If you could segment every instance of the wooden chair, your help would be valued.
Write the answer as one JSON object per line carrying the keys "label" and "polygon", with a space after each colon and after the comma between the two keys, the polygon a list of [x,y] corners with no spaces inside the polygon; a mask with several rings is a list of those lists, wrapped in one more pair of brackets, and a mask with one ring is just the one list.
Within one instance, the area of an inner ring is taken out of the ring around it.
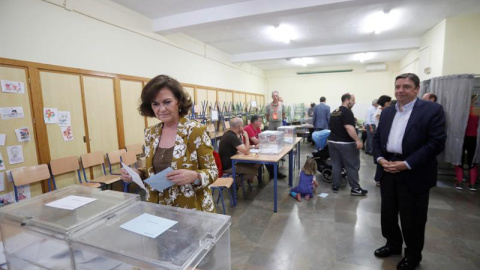
{"label": "wooden chair", "polygon": [[[49,191],[51,191],[50,178],[51,180],[50,172],[46,164],[37,165],[33,166],[18,168],[11,171],[12,178],[14,189],[15,199],[17,202],[19,201],[17,187],[27,185],[45,180],[49,180],[48,183]],[[53,185],[53,189],[57,190],[56,189],[56,184],[52,178]]]}
{"label": "wooden chair", "polygon": [[115,172],[113,172],[112,166],[119,164],[120,164],[121,158],[120,158],[123,153],[127,153],[125,149],[119,149],[121,150],[116,150],[108,152],[107,153],[107,157],[109,165],[109,173],[112,175],[119,175],[121,174],[119,171]]}
{"label": "wooden chair", "polygon": [[[137,170],[137,158],[134,152],[130,151],[131,152],[126,152],[122,153],[120,157],[120,161],[126,165],[131,167],[133,164],[135,169],[136,168]],[[124,192],[128,192],[128,188],[130,183],[124,182],[123,183],[123,188]]]}
{"label": "wooden chair", "polygon": [[216,202],[218,205],[219,199],[222,202],[223,214],[226,214],[226,211],[224,203],[223,192],[226,189],[228,193],[230,200],[231,205],[235,205],[233,203],[233,197],[230,192],[229,190],[231,186],[232,186],[234,182],[233,178],[221,178],[223,175],[222,166],[219,154],[218,153],[214,151],[213,153],[218,170],[218,176],[217,180],[213,183],[209,185],[209,186],[212,191],[212,197],[215,189],[219,191],[219,195]]}
{"label": "wooden chair", "polygon": [[86,175],[85,169],[92,168],[92,167],[101,166],[102,171],[103,175],[90,180],[90,182],[101,183],[106,185],[110,185],[117,181],[121,181],[121,177],[118,175],[107,175],[104,162],[104,153],[100,152],[89,153],[81,155],[81,161],[84,178],[85,182],[88,182],[88,179]]}
{"label": "wooden chair", "polygon": [[126,151],[129,152],[134,152],[136,156],[143,156],[144,152],[143,149],[143,145],[139,143],[138,144],[134,144],[128,145],[126,147]]}
{"label": "wooden chair", "polygon": [[76,171],[78,175],[79,183],[81,185],[89,187],[100,188],[102,184],[98,183],[88,182],[89,181],[82,182],[80,171],[79,161],[77,156],[69,156],[71,157],[66,157],[53,160],[50,161],[51,176],[53,181],[55,181],[55,176],[56,176],[67,173]]}

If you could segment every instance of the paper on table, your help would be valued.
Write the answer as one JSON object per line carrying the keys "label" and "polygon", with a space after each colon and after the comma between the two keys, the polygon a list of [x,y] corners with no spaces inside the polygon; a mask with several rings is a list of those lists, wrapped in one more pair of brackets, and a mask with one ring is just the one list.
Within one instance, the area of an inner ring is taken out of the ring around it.
{"label": "paper on table", "polygon": [[146,190],[146,188],[138,173],[136,173],[133,169],[126,165],[122,162],[121,164],[123,169],[125,169],[132,178],[133,182],[137,184],[140,187],[145,190]]}
{"label": "paper on table", "polygon": [[70,210],[74,210],[85,205],[94,201],[98,199],[72,195],[46,204],[44,205],[48,206],[63,209]]}
{"label": "paper on table", "polygon": [[0,134],[0,146],[4,146],[5,145],[6,135],[7,134]]}
{"label": "paper on table", "polygon": [[258,153],[261,151],[258,149],[250,149],[250,153]]}
{"label": "paper on table", "polygon": [[155,216],[150,214],[145,213],[119,226],[122,228],[138,234],[146,236],[151,238],[155,238],[167,230],[178,222],[176,221],[163,218]]}
{"label": "paper on table", "polygon": [[328,193],[322,193],[317,196],[324,198],[328,196]]}
{"label": "paper on table", "polygon": [[171,181],[166,178],[166,174],[174,170],[170,167],[169,167],[164,170],[160,172],[145,180],[144,182],[148,184],[154,188],[156,190],[161,192],[167,188],[175,184]]}

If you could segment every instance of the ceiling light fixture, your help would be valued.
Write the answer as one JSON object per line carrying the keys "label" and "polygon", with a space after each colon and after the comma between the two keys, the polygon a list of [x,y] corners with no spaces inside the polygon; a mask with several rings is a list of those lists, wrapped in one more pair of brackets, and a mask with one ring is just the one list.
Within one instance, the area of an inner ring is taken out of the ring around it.
{"label": "ceiling light fixture", "polygon": [[361,54],[357,54],[356,58],[361,62],[363,63],[364,62],[373,58],[373,54],[371,53],[359,53]]}
{"label": "ceiling light fixture", "polygon": [[315,63],[314,62],[313,58],[308,57],[304,57],[302,58],[295,58],[291,59],[292,63],[297,64],[295,65],[307,66],[309,64]]}
{"label": "ceiling light fixture", "polygon": [[289,25],[285,24],[280,24],[279,26],[275,27],[269,27],[268,31],[270,35],[274,40],[286,43],[286,44],[290,43],[290,41],[295,39],[297,38],[297,34],[296,34],[294,29]]}
{"label": "ceiling light fixture", "polygon": [[372,14],[368,17],[366,18],[365,25],[365,32],[379,34],[385,31],[394,27],[397,22],[399,17],[395,9],[394,11],[387,11],[377,12]]}

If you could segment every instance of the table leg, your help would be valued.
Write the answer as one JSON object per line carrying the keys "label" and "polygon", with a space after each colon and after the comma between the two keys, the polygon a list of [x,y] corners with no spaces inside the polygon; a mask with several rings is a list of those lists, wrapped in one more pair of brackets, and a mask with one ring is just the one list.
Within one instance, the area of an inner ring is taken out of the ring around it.
{"label": "table leg", "polygon": [[277,175],[278,163],[274,163],[273,166],[274,164],[274,211],[276,214],[277,210]]}
{"label": "table leg", "polygon": [[258,180],[258,184],[261,184],[263,180],[263,164],[260,164],[260,165],[258,169],[258,176],[257,174]]}
{"label": "table leg", "polygon": [[235,170],[235,162],[236,161],[232,160],[232,171],[233,185],[232,184],[233,191],[233,206],[236,206],[236,179],[235,175],[236,177]]}
{"label": "table leg", "polygon": [[293,178],[293,166],[294,162],[293,157],[293,150],[294,149],[290,150],[289,155],[289,176],[288,174],[289,180],[289,184],[290,188],[292,186]]}

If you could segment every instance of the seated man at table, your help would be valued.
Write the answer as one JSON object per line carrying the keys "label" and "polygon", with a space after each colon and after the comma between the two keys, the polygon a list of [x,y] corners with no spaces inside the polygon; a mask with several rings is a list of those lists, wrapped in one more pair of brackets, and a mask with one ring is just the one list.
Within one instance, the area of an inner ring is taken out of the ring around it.
{"label": "seated man at table", "polygon": [[[248,137],[251,148],[255,148],[258,149],[259,143],[259,133],[261,133],[262,118],[257,115],[253,115],[251,118],[250,123],[249,125],[245,126],[243,130],[246,132],[247,136],[247,139]],[[243,142],[246,143],[246,138]]]}
{"label": "seated man at table", "polygon": [[[245,140],[246,142],[244,145],[243,141],[243,137],[248,137],[247,133],[243,129],[243,121],[239,118],[235,117],[230,120],[230,129],[225,132],[220,141],[219,148],[219,154],[221,158],[223,170],[226,173],[231,173],[232,164],[231,157],[237,154],[237,152],[241,153],[245,155],[250,155],[249,147],[250,148],[249,140]],[[258,171],[259,164],[236,163],[235,168],[235,174],[243,174],[245,179],[250,182],[252,181],[253,177],[257,175]],[[238,178],[236,178],[236,182],[238,186],[242,185]]]}

